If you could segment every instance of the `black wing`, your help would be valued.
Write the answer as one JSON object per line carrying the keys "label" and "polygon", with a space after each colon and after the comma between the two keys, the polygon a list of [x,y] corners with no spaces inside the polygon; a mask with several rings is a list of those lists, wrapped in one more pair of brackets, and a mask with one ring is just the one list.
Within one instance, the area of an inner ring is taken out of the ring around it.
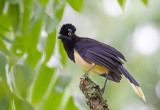
{"label": "black wing", "polygon": [[78,40],[78,41],[75,45],[75,49],[80,55],[83,59],[89,63],[89,61],[94,62],[96,64],[106,68],[111,71],[115,71],[113,70],[118,69],[118,66],[123,64],[123,63],[120,59],[120,58],[124,60],[125,60],[124,56],[122,54],[112,47],[103,43],[97,41],[92,39],[86,38],[80,38],[80,40]]}
{"label": "black wing", "polygon": [[113,71],[117,69],[118,67],[118,63],[113,60],[109,57],[108,57],[105,55],[98,52],[100,51],[91,50],[93,49],[88,49],[86,52],[85,59],[89,60],[95,63],[96,64],[106,68],[111,71]]}
{"label": "black wing", "polygon": [[114,81],[119,82],[121,78],[121,74],[118,70],[118,67],[124,63],[120,60],[120,58],[124,60],[125,60],[124,56],[119,52],[117,50],[110,46],[97,41],[92,39],[87,38],[83,38],[77,42],[75,46],[75,50],[79,53],[82,58],[89,63],[94,62],[96,64],[106,68],[110,71],[109,77],[108,77],[109,79]]}

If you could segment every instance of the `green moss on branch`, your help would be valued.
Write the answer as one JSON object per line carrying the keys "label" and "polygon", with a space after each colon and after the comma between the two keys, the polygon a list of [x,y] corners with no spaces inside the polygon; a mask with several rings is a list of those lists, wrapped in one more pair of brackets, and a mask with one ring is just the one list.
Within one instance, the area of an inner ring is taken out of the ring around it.
{"label": "green moss on branch", "polygon": [[86,98],[86,101],[87,105],[91,108],[89,109],[96,110],[109,110],[107,103],[107,101],[101,96],[103,95],[101,90],[98,84],[97,86],[90,78],[86,77],[83,78],[81,78],[80,84],[79,86],[81,91],[82,91]]}

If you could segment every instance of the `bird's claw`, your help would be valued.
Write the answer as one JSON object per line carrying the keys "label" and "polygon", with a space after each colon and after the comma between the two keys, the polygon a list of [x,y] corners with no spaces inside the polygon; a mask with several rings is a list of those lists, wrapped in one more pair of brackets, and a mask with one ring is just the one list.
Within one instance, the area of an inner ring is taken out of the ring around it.
{"label": "bird's claw", "polygon": [[106,89],[103,88],[101,89],[102,95],[104,94],[104,90]]}
{"label": "bird's claw", "polygon": [[86,78],[88,77],[88,74],[86,74],[82,75]]}

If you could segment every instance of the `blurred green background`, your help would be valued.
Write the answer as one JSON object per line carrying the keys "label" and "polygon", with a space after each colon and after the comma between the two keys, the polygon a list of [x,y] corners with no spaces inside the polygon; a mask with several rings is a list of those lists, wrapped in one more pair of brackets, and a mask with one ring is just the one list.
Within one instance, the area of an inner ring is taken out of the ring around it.
{"label": "blurred green background", "polygon": [[[139,83],[146,97],[146,103],[136,95],[126,79],[123,77],[120,84],[108,81],[104,97],[107,99],[110,110],[160,110],[160,11],[160,0],[81,0],[0,0],[0,110],[89,110],[85,102],[85,99],[79,88],[80,77],[84,74],[84,71],[68,59],[61,42],[57,38],[61,26],[65,23],[71,23],[77,27],[76,35],[93,38],[110,45],[114,47],[126,56],[127,61],[124,65]],[[102,87],[105,79],[97,75],[89,74],[89,77]]]}

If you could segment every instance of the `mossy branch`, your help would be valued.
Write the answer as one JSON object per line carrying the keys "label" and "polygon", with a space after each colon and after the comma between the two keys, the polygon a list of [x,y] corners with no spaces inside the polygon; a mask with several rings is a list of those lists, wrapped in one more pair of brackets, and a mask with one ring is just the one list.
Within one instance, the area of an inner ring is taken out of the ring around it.
{"label": "mossy branch", "polygon": [[102,91],[99,86],[100,85],[96,85],[90,78],[86,77],[82,78],[81,79],[80,84],[79,86],[81,91],[82,91],[86,98],[86,101],[87,105],[91,108],[89,109],[96,110],[109,110],[107,103],[107,101],[102,97],[103,93],[102,95]]}

